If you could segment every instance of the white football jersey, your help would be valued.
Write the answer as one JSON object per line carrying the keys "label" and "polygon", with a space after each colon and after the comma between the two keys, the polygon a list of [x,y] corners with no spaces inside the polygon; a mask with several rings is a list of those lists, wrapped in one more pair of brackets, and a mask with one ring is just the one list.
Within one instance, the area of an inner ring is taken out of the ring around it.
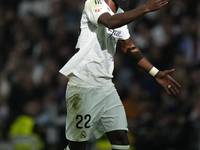
{"label": "white football jersey", "polygon": [[[72,73],[80,79],[87,83],[94,85],[103,85],[109,80],[111,80],[114,67],[114,56],[116,49],[116,45],[118,40],[127,40],[130,36],[127,25],[114,29],[109,29],[103,25],[98,24],[98,17],[104,13],[108,13],[113,16],[114,14],[107,4],[106,4],[104,0],[86,0],[85,5],[82,15],[80,28],[81,30],[76,47],[79,51],[61,68],[59,72],[68,77]],[[124,11],[120,7],[116,13],[121,13]]]}

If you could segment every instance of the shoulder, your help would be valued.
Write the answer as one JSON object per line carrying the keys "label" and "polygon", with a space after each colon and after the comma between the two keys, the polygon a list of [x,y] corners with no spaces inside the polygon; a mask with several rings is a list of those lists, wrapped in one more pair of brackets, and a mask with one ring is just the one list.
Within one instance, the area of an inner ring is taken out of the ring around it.
{"label": "shoulder", "polygon": [[103,1],[105,0],[87,0],[85,3],[85,8],[86,10],[90,10],[94,8],[101,7],[103,7],[105,2]]}

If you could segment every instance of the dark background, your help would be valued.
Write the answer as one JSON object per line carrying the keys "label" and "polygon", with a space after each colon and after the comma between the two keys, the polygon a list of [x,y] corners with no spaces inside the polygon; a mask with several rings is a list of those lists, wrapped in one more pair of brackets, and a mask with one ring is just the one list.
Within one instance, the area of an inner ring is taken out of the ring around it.
{"label": "dark background", "polygon": [[[68,61],[75,52],[75,47],[77,39],[80,19],[85,0],[0,0],[0,150],[11,150],[15,147],[16,150],[30,150],[34,145],[37,149],[52,150],[61,150],[66,147],[67,141],[64,134],[65,130],[65,118],[66,114],[65,99],[65,90],[68,79],[57,72]],[[176,68],[171,76],[179,82],[182,87],[179,94],[175,96],[168,96],[162,87],[148,73],[133,65],[125,56],[118,46],[115,58],[115,66],[113,82],[114,82],[126,109],[130,132],[131,146],[136,150],[199,150],[200,146],[200,53],[200,2],[197,0],[171,0],[168,5],[158,11],[147,14],[130,24],[129,27],[132,40],[140,49],[149,61],[160,70]],[[130,6],[127,10],[135,8],[145,3],[145,0],[131,0]],[[24,143],[29,143],[28,147],[24,148]]]}

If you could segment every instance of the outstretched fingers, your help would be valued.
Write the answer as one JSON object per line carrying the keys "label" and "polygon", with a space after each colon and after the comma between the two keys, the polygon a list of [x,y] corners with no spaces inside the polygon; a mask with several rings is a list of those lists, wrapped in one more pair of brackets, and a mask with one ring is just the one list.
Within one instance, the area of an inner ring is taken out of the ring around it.
{"label": "outstretched fingers", "polygon": [[168,74],[174,71],[175,71],[175,69],[172,69],[164,71],[167,75]]}
{"label": "outstretched fingers", "polygon": [[162,7],[167,4],[168,4],[169,0],[161,0],[161,7]]}
{"label": "outstretched fingers", "polygon": [[181,88],[181,85],[173,79],[172,80],[172,85],[173,89],[177,92],[175,93],[179,93],[178,87],[179,88]]}
{"label": "outstretched fingers", "polygon": [[178,94],[179,92],[178,88],[182,87],[181,86],[179,83],[172,78],[170,76],[170,82],[165,88],[165,89],[169,95],[169,91],[171,95],[171,91],[173,94]]}
{"label": "outstretched fingers", "polygon": [[178,89],[171,83],[169,84],[164,87],[166,91],[170,96],[172,92],[174,94],[175,94],[179,93]]}
{"label": "outstretched fingers", "polygon": [[171,87],[167,89],[169,89],[173,94],[175,94],[179,93],[179,91],[176,86],[172,83],[171,82]]}
{"label": "outstretched fingers", "polygon": [[169,95],[171,95],[171,94],[168,88],[167,87],[166,85],[164,88]]}
{"label": "outstretched fingers", "polygon": [[182,88],[181,87],[181,86],[178,82],[173,79],[172,78],[172,82],[175,86],[176,87]]}

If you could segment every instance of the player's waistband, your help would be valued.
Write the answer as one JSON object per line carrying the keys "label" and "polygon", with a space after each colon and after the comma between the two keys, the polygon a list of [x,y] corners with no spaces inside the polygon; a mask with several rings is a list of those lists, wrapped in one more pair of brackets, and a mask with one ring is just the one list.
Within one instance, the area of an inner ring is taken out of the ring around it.
{"label": "player's waistband", "polygon": [[88,78],[88,80],[83,79],[77,76],[77,75],[72,74],[68,76],[69,80],[68,84],[75,86],[84,87],[101,87],[110,86],[108,85],[113,86],[112,80],[111,79],[101,78]]}

